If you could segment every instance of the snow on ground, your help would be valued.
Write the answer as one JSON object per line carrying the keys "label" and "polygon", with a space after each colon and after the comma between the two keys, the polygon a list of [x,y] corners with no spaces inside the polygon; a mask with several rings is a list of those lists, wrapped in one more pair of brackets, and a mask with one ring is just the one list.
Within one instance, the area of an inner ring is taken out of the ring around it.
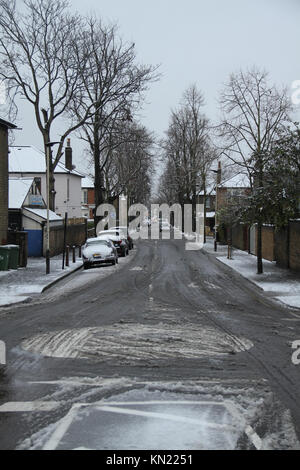
{"label": "snow on ground", "polygon": [[46,267],[45,258],[29,258],[27,268],[19,268],[15,270],[0,272],[0,306],[10,305],[8,304],[18,303],[28,299],[33,294],[40,294],[45,287],[70,272],[82,266],[82,260],[78,258],[77,259],[76,263],[70,262],[70,266],[62,270],[62,255],[51,258],[50,269],[50,274],[46,276]]}
{"label": "snow on ground", "polygon": [[[197,449],[250,449],[255,447],[259,449],[298,449],[299,445],[289,412],[276,399],[264,380],[258,381],[241,380],[238,384],[230,380],[210,379],[172,382],[168,381],[150,382],[124,377],[113,378],[97,377],[93,378],[67,377],[60,381],[45,383],[58,386],[57,390],[43,397],[44,402],[55,399],[57,404],[64,408],[64,415],[56,423],[52,423],[18,444],[17,449],[73,449],[77,448],[106,449]],[[66,402],[69,410],[66,415]]]}
{"label": "snow on ground", "polygon": [[236,353],[250,349],[254,344],[245,338],[232,337],[215,328],[207,327],[200,329],[191,324],[185,323],[183,332],[182,326],[176,326],[160,322],[157,326],[134,323],[130,324],[113,324],[110,328],[109,326],[98,328],[96,327],[55,331],[38,335],[23,341],[22,348],[30,352],[50,357],[73,358],[81,358],[101,362],[107,358],[114,357],[114,363],[127,364],[135,364],[141,361],[147,361],[155,359],[166,359],[174,357],[199,358],[206,356],[216,356]]}
{"label": "snow on ground", "polygon": [[[256,274],[257,268],[257,260],[256,256],[250,255],[246,252],[237,249],[233,249],[231,260],[227,259],[227,246],[218,245],[217,252],[220,256],[217,256],[217,259],[260,287],[263,291],[272,293],[276,299],[287,305],[300,308],[300,276],[286,269],[282,269],[277,266],[275,262],[263,260],[263,267],[264,273],[260,275]],[[214,252],[213,240],[209,238],[204,246],[205,251]]]}

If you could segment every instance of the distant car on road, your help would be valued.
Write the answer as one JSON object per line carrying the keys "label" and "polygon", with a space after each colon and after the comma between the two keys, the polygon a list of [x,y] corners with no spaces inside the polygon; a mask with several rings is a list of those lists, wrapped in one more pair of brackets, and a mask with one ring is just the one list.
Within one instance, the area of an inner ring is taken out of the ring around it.
{"label": "distant car on road", "polygon": [[160,231],[170,231],[171,227],[171,224],[170,226],[169,222],[162,220],[160,223]]}
{"label": "distant car on road", "polygon": [[109,263],[113,265],[118,264],[118,256],[117,251],[111,241],[107,239],[91,238],[86,240],[86,242],[82,250],[82,256],[84,269],[87,269],[95,265],[99,265],[105,263]]}
{"label": "distant car on road", "polygon": [[133,249],[133,240],[129,234],[129,232],[128,227],[124,226],[116,226],[110,228],[110,231],[115,230],[122,234],[124,234],[124,237],[127,238],[128,244],[128,246],[129,250]]}
{"label": "distant car on road", "polygon": [[119,255],[123,257],[124,257],[129,254],[129,247],[128,242],[126,237],[122,232],[115,230],[105,230],[98,233],[98,239],[108,239],[112,241],[117,250]]}

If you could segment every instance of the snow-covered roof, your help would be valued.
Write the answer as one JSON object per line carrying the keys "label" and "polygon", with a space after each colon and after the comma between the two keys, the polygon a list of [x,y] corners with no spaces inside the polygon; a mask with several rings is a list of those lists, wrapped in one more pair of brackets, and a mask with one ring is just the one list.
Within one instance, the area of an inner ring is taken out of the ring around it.
{"label": "snow-covered roof", "polygon": [[[34,214],[40,217],[45,220],[47,220],[47,209],[37,209],[29,208],[25,207],[26,211],[32,212]],[[59,216],[52,211],[50,209],[49,214],[49,220],[52,221],[61,221],[63,220],[61,216]]]}
{"label": "snow-covered roof", "polygon": [[[216,194],[215,187],[215,183],[211,184],[210,184],[206,186],[206,196],[215,196]],[[200,196],[204,195],[204,190],[201,190],[199,194]]]}
{"label": "snow-covered roof", "polygon": [[91,177],[87,176],[85,176],[83,180],[82,178],[81,186],[83,189],[86,188],[94,188],[94,181]]}
{"label": "snow-covered roof", "polygon": [[[46,166],[45,157],[44,153],[39,150],[33,146],[11,146],[9,156],[9,173],[46,173]],[[75,170],[69,171],[60,161],[56,167],[54,173],[70,173],[76,176],[83,177],[80,173]]]}
{"label": "snow-covered roof", "polygon": [[8,121],[1,118],[0,119],[0,126],[5,128],[8,129],[17,129],[17,126],[13,124]]}
{"label": "snow-covered roof", "polygon": [[18,209],[22,208],[22,206],[31,187],[33,183],[33,178],[18,178],[14,179],[9,177],[9,209]]}
{"label": "snow-covered roof", "polygon": [[219,185],[220,187],[227,188],[250,188],[250,183],[248,175],[244,173],[239,173],[241,174],[238,174],[228,178]]}

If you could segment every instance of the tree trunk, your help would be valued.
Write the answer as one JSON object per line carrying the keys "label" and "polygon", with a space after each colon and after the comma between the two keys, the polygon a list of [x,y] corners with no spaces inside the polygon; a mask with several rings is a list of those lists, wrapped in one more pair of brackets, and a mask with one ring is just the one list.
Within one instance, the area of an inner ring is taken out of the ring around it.
{"label": "tree trunk", "polygon": [[257,225],[257,274],[262,274],[263,272],[262,253],[262,224],[260,220]]}
{"label": "tree trunk", "polygon": [[50,140],[50,132],[47,130],[45,130],[43,135],[44,143],[45,160],[46,168],[45,174],[46,176],[46,186],[47,184],[47,153],[49,150],[49,189],[48,187],[49,195],[48,193],[49,201],[49,209],[54,212],[55,212],[55,197],[56,193],[55,188],[55,183],[54,170],[52,154],[52,149],[46,145]]}
{"label": "tree trunk", "polygon": [[204,212],[204,237],[203,241],[205,245],[206,241],[206,177],[204,176],[203,182],[204,182],[203,186],[204,194],[203,198]]}
{"label": "tree trunk", "polygon": [[[260,216],[258,221],[257,228],[257,274],[261,274],[263,273],[262,252],[262,222]],[[259,152],[259,187],[262,188],[263,184],[263,166],[262,157]]]}
{"label": "tree trunk", "polygon": [[105,198],[103,184],[104,184],[103,177],[103,173],[101,168],[99,147],[95,147],[94,154],[94,160],[95,178],[94,182],[95,190],[95,211],[94,216],[95,228],[97,225],[102,217],[97,216],[96,214],[98,206],[99,206],[105,202]]}

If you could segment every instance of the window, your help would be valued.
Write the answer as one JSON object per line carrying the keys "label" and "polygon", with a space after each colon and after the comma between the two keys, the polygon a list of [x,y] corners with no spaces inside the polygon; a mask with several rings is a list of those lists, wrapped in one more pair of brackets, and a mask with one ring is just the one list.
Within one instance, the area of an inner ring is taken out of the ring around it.
{"label": "window", "polygon": [[88,191],[89,190],[85,189],[83,191],[83,202],[84,204],[88,204]]}
{"label": "window", "polygon": [[32,194],[36,195],[41,194],[41,178],[39,177],[35,177],[34,180],[34,189],[32,186]]}

